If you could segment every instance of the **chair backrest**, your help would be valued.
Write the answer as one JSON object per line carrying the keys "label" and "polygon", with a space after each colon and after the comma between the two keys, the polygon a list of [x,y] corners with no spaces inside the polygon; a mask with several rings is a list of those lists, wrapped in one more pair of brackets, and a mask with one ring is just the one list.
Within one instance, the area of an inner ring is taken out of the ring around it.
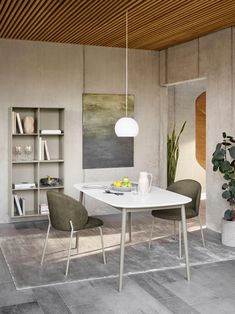
{"label": "chair backrest", "polygon": [[189,203],[185,205],[186,210],[189,209],[193,209],[195,212],[197,217],[199,213],[199,212],[201,193],[201,184],[198,182],[194,180],[190,179],[185,179],[175,182],[168,187],[167,190],[192,198],[192,202]]}
{"label": "chair backrest", "polygon": [[70,220],[71,220],[74,226],[74,230],[78,230],[82,228],[87,222],[88,218],[88,214],[86,208],[78,201],[69,196],[62,193],[52,191],[48,191],[47,194],[49,212],[51,224],[55,229],[65,231],[71,231]]}

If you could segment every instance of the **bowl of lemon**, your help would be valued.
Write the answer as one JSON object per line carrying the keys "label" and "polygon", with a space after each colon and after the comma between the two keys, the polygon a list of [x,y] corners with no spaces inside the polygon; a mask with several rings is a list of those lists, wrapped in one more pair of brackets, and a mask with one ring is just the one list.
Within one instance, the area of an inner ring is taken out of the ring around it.
{"label": "bowl of lemon", "polygon": [[115,180],[111,185],[111,187],[113,190],[125,192],[130,192],[132,188],[132,183],[130,179],[126,176],[125,176],[121,179],[123,180]]}

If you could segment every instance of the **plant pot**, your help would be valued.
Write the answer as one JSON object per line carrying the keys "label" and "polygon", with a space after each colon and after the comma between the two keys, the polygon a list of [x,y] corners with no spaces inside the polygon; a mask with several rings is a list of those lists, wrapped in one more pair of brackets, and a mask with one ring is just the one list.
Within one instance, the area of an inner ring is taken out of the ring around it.
{"label": "plant pot", "polygon": [[235,247],[235,221],[229,221],[222,219],[222,244],[227,246],[234,247]]}

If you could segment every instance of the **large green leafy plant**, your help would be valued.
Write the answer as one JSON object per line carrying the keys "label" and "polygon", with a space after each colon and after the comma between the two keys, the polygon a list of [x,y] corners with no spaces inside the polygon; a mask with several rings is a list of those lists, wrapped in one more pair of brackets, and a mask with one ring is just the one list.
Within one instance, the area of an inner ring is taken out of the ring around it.
{"label": "large green leafy plant", "polygon": [[222,197],[230,204],[230,209],[227,209],[224,214],[224,220],[235,220],[235,212],[234,208],[235,204],[235,178],[234,174],[235,168],[235,140],[232,136],[228,136],[224,131],[222,134],[223,138],[222,142],[217,144],[215,151],[213,154],[212,162],[213,166],[213,171],[218,171],[222,174],[225,181],[222,186]]}
{"label": "large green leafy plant", "polygon": [[179,155],[179,140],[182,133],[185,127],[186,121],[185,121],[182,126],[180,131],[178,135],[176,134],[175,125],[172,132],[173,133],[167,135],[167,184],[168,186],[174,182],[175,180],[175,178],[177,166]]}

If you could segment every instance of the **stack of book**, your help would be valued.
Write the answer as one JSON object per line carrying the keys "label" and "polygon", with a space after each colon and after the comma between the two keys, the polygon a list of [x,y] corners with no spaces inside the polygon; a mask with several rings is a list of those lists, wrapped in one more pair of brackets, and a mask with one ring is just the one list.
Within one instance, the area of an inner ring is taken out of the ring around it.
{"label": "stack of book", "polygon": [[48,205],[46,204],[40,204],[39,206],[40,214],[44,215],[48,215],[49,213]]}
{"label": "stack of book", "polygon": [[44,140],[40,137],[39,138],[39,160],[50,160],[50,156],[48,147],[47,142],[48,141]]}
{"label": "stack of book", "polygon": [[19,189],[17,190],[22,189],[32,189],[36,187],[36,184],[34,183],[24,182],[20,182],[22,183],[16,183],[12,184],[12,188],[15,189]]}
{"label": "stack of book", "polygon": [[53,129],[55,130],[40,130],[40,133],[43,135],[58,135],[63,133],[63,131],[58,129]]}
{"label": "stack of book", "polygon": [[20,116],[20,114],[13,111],[12,112],[12,133],[14,134],[18,133],[22,134],[24,133],[23,130],[22,124]]}
{"label": "stack of book", "polygon": [[25,204],[25,200],[22,196],[22,198],[19,198],[17,194],[15,194],[13,195],[14,199],[14,203],[15,213],[21,216],[24,215],[25,215],[26,209]]}

